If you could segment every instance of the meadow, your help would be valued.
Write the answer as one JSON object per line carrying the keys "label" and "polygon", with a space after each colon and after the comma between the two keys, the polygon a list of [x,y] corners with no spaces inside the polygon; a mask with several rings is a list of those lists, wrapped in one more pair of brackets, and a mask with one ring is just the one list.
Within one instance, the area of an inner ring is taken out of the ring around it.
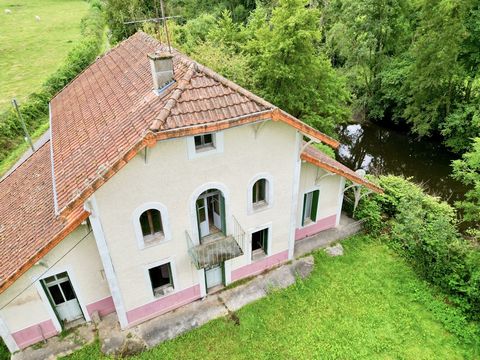
{"label": "meadow", "polygon": [[[459,312],[444,302],[444,297],[415,275],[409,266],[383,243],[366,236],[357,236],[343,242],[346,256],[330,258],[322,250],[315,253],[315,268],[310,277],[286,289],[274,292],[265,298],[246,306],[237,312],[239,323],[226,318],[220,318],[173,340],[162,344],[133,358],[137,360],[160,359],[352,359],[479,359],[479,339],[475,335],[475,325],[467,323]],[[65,358],[69,360],[92,359],[107,359],[100,353],[98,341]]]}
{"label": "meadow", "polygon": [[[39,90],[42,84],[60,65],[64,60],[68,52],[80,38],[80,20],[87,14],[89,6],[85,0],[0,0],[0,111],[9,106],[11,99],[15,97],[21,102],[31,93]],[[35,19],[37,15],[40,20]]]}

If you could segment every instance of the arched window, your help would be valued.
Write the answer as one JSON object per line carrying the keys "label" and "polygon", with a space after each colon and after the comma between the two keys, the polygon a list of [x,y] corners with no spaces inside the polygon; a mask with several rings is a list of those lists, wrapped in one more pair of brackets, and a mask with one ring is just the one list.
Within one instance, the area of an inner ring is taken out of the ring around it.
{"label": "arched window", "polygon": [[164,237],[163,227],[161,214],[158,209],[150,209],[143,212],[140,216],[140,223],[144,242],[147,244],[160,240]]}
{"label": "arched window", "polygon": [[252,204],[255,206],[262,206],[268,204],[267,193],[267,189],[268,183],[266,179],[263,178],[256,181],[253,186],[252,193]]}

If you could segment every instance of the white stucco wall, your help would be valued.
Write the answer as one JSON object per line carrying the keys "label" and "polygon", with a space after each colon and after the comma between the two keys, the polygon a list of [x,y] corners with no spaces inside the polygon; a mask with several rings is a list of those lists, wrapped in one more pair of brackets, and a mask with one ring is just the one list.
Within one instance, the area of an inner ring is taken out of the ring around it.
{"label": "white stucco wall", "polygon": [[[100,218],[125,306],[127,311],[148,303],[154,300],[146,270],[147,265],[169,258],[175,262],[176,271],[176,291],[190,287],[199,283],[199,275],[187,254],[186,229],[194,239],[197,231],[195,219],[191,217],[194,199],[191,195],[202,185],[213,182],[222,184],[226,189],[227,224],[232,224],[229,214],[235,217],[246,232],[264,225],[271,225],[272,235],[270,255],[287,250],[291,223],[291,209],[296,149],[296,130],[286,124],[268,121],[255,136],[254,125],[241,126],[224,131],[223,152],[200,157],[188,160],[187,137],[158,142],[154,148],[148,150],[148,163],[145,162],[143,153],[134,158],[110,180],[95,193]],[[147,202],[159,202],[167,208],[169,225],[173,240],[140,250],[135,237],[132,215],[136,208]],[[269,173],[273,181],[273,206],[265,210],[251,214],[247,214],[248,184],[258,173]],[[231,261],[231,270],[251,263],[248,257],[244,256]]]}
{"label": "white stucco wall", "polygon": [[[336,174],[324,176],[328,172],[325,170],[317,167],[305,161],[302,161],[299,187],[297,215],[297,228],[300,228],[302,223],[302,218],[304,194],[315,190],[319,190],[319,198],[317,214],[317,221],[337,214],[342,201],[340,194],[343,189],[344,182],[342,177]],[[316,182],[317,176],[320,180]]]}
{"label": "white stucco wall", "polygon": [[[81,225],[43,258],[39,265],[35,265],[23,275],[10,287],[0,295],[0,312],[10,332],[12,333],[51,319],[47,306],[42,300],[34,280],[68,270],[75,291],[85,306],[105,298],[109,296],[108,285],[101,275],[102,267],[93,235],[88,233],[87,225]],[[41,275],[46,271],[48,271],[45,275]],[[46,266],[51,267],[49,270]]]}

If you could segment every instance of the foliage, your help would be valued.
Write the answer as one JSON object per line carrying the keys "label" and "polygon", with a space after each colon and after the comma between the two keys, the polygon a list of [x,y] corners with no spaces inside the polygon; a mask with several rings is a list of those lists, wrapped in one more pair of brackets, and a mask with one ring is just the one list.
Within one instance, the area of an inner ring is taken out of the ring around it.
{"label": "foliage", "polygon": [[325,49],[336,66],[343,68],[353,92],[356,98],[354,104],[357,111],[364,112],[369,118],[382,119],[389,104],[383,101],[382,96],[388,89],[383,79],[385,69],[396,56],[408,48],[411,25],[412,6],[410,0],[365,0],[361,1],[353,0],[336,0],[324,3],[322,8],[325,33]]}
{"label": "foliage", "polygon": [[[459,310],[444,303],[442,294],[434,290],[416,276],[409,266],[383,244],[367,236],[357,236],[341,242],[345,249],[345,256],[332,258],[321,251],[314,253],[315,266],[309,278],[297,281],[292,287],[270,293],[267,297],[246,306],[236,312],[239,319],[238,325],[227,318],[216,319],[171,341],[167,341],[133,358],[138,359],[218,359],[226,356],[232,359],[333,359],[376,358],[433,359],[478,358],[478,327],[466,321]],[[97,343],[66,358],[70,360],[81,359],[104,359]]]}
{"label": "foliage", "polygon": [[476,224],[476,226],[480,228],[480,149],[480,137],[475,139],[474,139],[471,151],[463,154],[462,159],[453,161],[453,176],[471,188],[466,192],[464,200],[457,203],[457,206],[463,210],[465,220]]}
{"label": "foliage", "polygon": [[10,358],[10,353],[7,348],[5,344],[3,342],[1,338],[0,339],[0,360],[9,360]]}
{"label": "foliage", "polygon": [[[103,22],[103,18],[97,2],[92,2],[91,8],[88,15],[82,20],[81,27],[82,39],[72,49],[68,54],[64,63],[54,74],[49,77],[43,85],[41,91],[32,93],[24,103],[20,107],[23,118],[30,132],[34,131],[48,120],[48,104],[52,97],[95,59],[99,52],[102,44],[102,35],[104,26]],[[4,160],[8,155],[10,151],[23,143],[24,134],[15,112],[10,110],[0,114],[0,162]]]}
{"label": "foliage", "polygon": [[420,186],[414,184],[407,179],[394,176],[381,176],[378,183],[385,191],[385,195],[376,195],[362,200],[356,214],[356,218],[364,218],[370,228],[376,231],[383,230],[385,238],[389,239],[389,244],[410,262],[417,273],[429,282],[440,288],[449,295],[451,300],[455,303],[471,318],[479,321],[480,309],[480,251],[475,245],[463,238],[457,228],[457,215],[455,209],[445,202],[441,202],[438,198],[425,194]]}
{"label": "foliage", "polygon": [[312,145],[324,153],[328,156],[333,159],[335,159],[335,151],[329,146],[323,143],[315,143]]}
{"label": "foliage", "polygon": [[456,150],[461,150],[466,146],[461,129],[459,135],[452,128],[461,118],[462,126],[469,128],[470,136],[478,135],[478,130],[471,122],[474,109],[467,104],[474,104],[480,100],[476,80],[480,59],[477,48],[469,46],[472,41],[478,44],[480,33],[477,29],[480,22],[480,10],[475,0],[456,1],[450,0],[424,0],[420,9],[420,17],[415,39],[410,51],[414,60],[411,66],[407,79],[405,90],[409,98],[404,115],[418,134],[423,135],[443,128],[443,135],[454,138],[446,143],[450,145]]}
{"label": "foliage", "polygon": [[248,39],[245,47],[248,54],[250,66],[255,69],[254,74],[254,87],[260,95],[286,111],[315,127],[327,133],[333,133],[334,127],[348,118],[349,113],[346,106],[349,96],[345,88],[345,81],[333,69],[328,59],[317,48],[322,35],[319,29],[319,13],[317,9],[305,7],[304,0],[280,0],[277,7],[272,10],[271,17],[264,8],[255,9],[247,26]]}

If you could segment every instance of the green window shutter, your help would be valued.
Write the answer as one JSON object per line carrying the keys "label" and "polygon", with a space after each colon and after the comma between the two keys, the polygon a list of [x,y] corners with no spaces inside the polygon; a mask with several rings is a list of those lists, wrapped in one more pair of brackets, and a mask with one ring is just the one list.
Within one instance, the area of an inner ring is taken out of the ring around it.
{"label": "green window shutter", "polygon": [[268,245],[269,229],[267,228],[268,229],[264,229],[262,233],[263,239],[262,238],[264,252],[268,255]]}
{"label": "green window shutter", "polygon": [[304,226],[305,220],[305,214],[306,216],[305,212],[306,208],[307,194],[304,194],[303,204],[302,217],[302,226]]}
{"label": "green window shutter", "polygon": [[223,195],[221,193],[220,198],[220,206],[221,224],[221,229],[222,233],[226,236],[227,235],[225,209],[225,199]]}
{"label": "green window shutter", "polygon": [[255,203],[257,198],[257,184],[256,182],[253,186],[252,193],[252,203]]}
{"label": "green window shutter", "polygon": [[319,190],[315,190],[313,193],[312,202],[311,216],[311,220],[315,222],[317,219],[317,213],[319,197]]}

